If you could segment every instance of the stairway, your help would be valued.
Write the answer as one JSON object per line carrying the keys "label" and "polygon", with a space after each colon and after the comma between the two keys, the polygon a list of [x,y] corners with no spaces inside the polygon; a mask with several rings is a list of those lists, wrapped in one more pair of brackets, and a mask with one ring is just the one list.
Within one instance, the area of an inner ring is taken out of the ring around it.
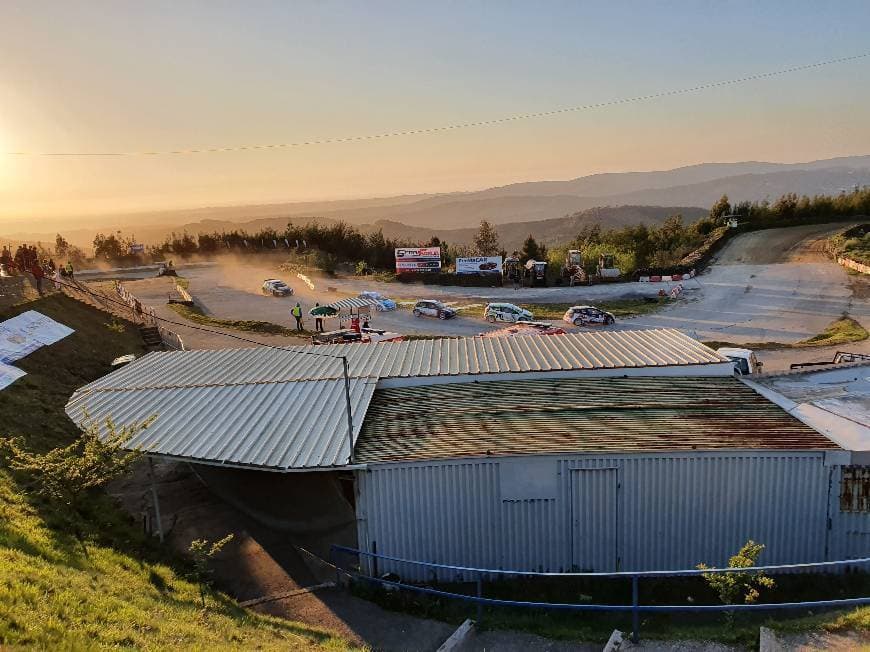
{"label": "stairway", "polygon": [[140,326],[139,331],[143,341],[147,347],[163,348],[163,342],[158,327],[154,326]]}

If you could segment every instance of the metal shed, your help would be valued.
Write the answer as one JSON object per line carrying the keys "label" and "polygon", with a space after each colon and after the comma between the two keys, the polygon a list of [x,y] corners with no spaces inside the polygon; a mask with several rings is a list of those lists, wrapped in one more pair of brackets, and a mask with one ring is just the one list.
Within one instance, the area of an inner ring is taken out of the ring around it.
{"label": "metal shed", "polygon": [[[357,447],[357,460],[366,467],[357,471],[359,546],[398,557],[463,566],[553,572],[565,571],[664,570],[691,567],[698,563],[722,564],[749,538],[766,544],[765,563],[814,562],[866,554],[869,530],[861,519],[844,518],[840,508],[839,477],[851,455],[735,378],[625,378],[515,381],[456,386],[375,390]],[[386,565],[406,577],[420,571]]]}

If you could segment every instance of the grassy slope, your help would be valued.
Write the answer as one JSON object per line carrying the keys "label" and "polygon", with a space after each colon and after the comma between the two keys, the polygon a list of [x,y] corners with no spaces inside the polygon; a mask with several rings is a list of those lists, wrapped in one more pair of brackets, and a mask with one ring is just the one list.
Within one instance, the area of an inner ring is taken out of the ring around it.
{"label": "grassy slope", "polygon": [[861,324],[847,315],[843,315],[842,317],[834,321],[821,333],[804,340],[792,344],[779,342],[752,342],[740,344],[724,341],[707,341],[703,343],[712,348],[717,349],[721,347],[736,346],[744,347],[753,350],[771,350],[818,347],[840,345],[866,340],[870,334]]}
{"label": "grassy slope", "polygon": [[[110,646],[140,649],[346,649],[345,643],[326,633],[298,624],[257,615],[239,608],[224,596],[216,596],[208,613],[200,611],[196,587],[182,578],[184,564],[141,534],[140,529],[103,493],[94,494],[90,507],[93,528],[86,558],[72,537],[57,527],[57,520],[50,507],[26,492],[24,481],[0,467],[0,645],[56,649],[77,649]],[[76,329],[76,333],[56,344],[41,349],[17,363],[29,374],[0,393],[0,435],[23,436],[31,448],[45,449],[69,442],[77,431],[62,410],[73,389],[107,372],[114,356],[143,350],[136,329],[128,324],[124,332],[105,326],[112,321],[100,312],[63,296],[53,296],[1,313],[0,320],[33,308]]]}
{"label": "grassy slope", "polygon": [[[305,337],[313,335],[312,331],[304,330],[302,331],[271,322],[255,320],[234,320],[214,317],[206,314],[197,306],[188,306],[181,304],[170,304],[169,307],[185,319],[199,325],[213,327],[222,328],[246,332],[252,332],[291,337]],[[313,318],[306,314],[304,320],[313,322]]]}

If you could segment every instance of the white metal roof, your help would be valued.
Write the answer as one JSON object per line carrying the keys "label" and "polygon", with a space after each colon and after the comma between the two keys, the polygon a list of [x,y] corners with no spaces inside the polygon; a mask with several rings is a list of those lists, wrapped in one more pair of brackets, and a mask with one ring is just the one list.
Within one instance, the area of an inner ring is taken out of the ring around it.
{"label": "white metal roof", "polygon": [[721,366],[726,360],[694,340],[674,330],[648,330],[563,335],[537,338],[465,338],[370,344],[155,352],[77,390],[66,407],[68,415],[80,425],[89,420],[99,424],[109,417],[117,424],[131,424],[155,417],[153,424],[130,442],[150,453],[205,462],[285,470],[346,465],[349,453],[341,355],[348,357],[354,436],[358,435],[378,380],[444,376],[458,377],[519,372],[552,372],[640,368],[646,371],[667,366]]}
{"label": "white metal roof", "polygon": [[151,353],[120,369],[79,389],[77,394],[109,389],[203,386],[337,378],[342,376],[341,356],[347,356],[350,377],[399,378],[493,374],[517,372],[610,369],[719,364],[727,360],[690,337],[671,329],[568,334],[543,338],[458,338],[381,343],[376,345],[351,344],[289,347],[285,349],[265,348],[177,351]]}
{"label": "white metal roof", "polygon": [[[67,414],[78,424],[103,424],[109,416],[117,425],[132,425],[154,417],[152,424],[132,438],[129,448],[139,448],[144,452],[211,463],[285,470],[346,465],[349,458],[346,405],[343,379],[299,382],[251,383],[242,384],[76,393],[66,407]],[[354,441],[358,436],[376,384],[376,379],[358,378],[350,381]]]}
{"label": "white metal roof", "polygon": [[825,434],[842,447],[850,451],[870,452],[870,363],[858,363],[746,378],[742,379],[805,423]]}

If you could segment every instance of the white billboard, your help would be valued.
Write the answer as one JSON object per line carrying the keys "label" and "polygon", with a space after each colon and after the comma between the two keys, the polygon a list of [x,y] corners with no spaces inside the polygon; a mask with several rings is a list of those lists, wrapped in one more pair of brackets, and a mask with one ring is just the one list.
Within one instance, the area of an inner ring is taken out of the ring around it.
{"label": "white billboard", "polygon": [[456,274],[502,274],[502,256],[480,256],[476,257],[456,258]]}
{"label": "white billboard", "polygon": [[441,256],[440,247],[428,247],[424,248],[395,248],[396,273],[431,272],[439,272],[441,268]]}

